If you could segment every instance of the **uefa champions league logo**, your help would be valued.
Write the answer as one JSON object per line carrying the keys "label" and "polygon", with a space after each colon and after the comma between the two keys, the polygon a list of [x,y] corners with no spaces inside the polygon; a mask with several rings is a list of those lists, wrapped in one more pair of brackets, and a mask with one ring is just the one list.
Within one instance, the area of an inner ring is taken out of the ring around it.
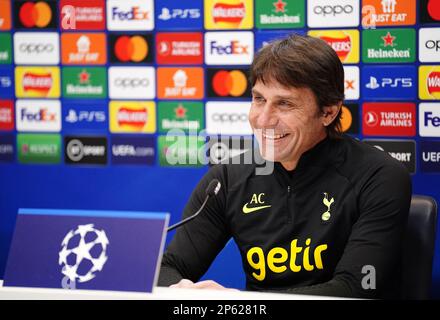
{"label": "uefa champions league logo", "polygon": [[95,278],[96,274],[102,270],[108,258],[106,251],[109,244],[109,241],[104,230],[95,229],[93,224],[80,225],[74,230],[70,230],[64,238],[61,244],[62,248],[59,254],[59,263],[62,267],[61,271],[65,276],[62,282],[62,287],[66,289],[74,289],[76,282],[82,283],[87,282]]}

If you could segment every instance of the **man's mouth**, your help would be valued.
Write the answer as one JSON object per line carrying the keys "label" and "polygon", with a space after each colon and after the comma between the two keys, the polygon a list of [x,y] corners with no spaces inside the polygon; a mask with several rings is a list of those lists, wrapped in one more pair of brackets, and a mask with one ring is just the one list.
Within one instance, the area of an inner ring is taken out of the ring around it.
{"label": "man's mouth", "polygon": [[271,134],[265,133],[263,132],[262,134],[263,138],[268,140],[277,141],[282,139],[289,135],[290,134]]}

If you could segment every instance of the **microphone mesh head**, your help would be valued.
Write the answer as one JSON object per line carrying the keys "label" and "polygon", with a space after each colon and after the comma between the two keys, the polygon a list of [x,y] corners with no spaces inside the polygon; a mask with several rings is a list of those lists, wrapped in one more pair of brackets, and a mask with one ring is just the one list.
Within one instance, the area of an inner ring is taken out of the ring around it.
{"label": "microphone mesh head", "polygon": [[221,183],[217,179],[213,179],[209,184],[206,190],[206,195],[213,196],[217,194],[221,187]]}

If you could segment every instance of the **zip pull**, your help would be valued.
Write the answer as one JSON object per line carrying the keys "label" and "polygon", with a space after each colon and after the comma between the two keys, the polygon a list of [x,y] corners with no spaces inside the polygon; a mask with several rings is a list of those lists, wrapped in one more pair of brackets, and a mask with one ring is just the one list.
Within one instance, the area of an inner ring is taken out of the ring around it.
{"label": "zip pull", "polygon": [[290,197],[291,191],[291,186],[289,186],[287,187],[288,197]]}

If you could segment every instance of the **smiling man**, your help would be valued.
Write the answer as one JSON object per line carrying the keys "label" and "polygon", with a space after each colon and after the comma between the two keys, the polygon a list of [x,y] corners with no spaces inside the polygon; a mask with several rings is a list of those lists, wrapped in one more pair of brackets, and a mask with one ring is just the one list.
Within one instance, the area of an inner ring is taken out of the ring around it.
{"label": "smiling man", "polygon": [[209,200],[204,212],[194,220],[178,229],[163,258],[159,285],[192,288],[227,289],[213,281],[198,281],[230,238],[233,237],[240,250],[248,290],[354,297],[399,298],[401,246],[411,199],[411,181],[407,170],[398,162],[385,153],[340,133],[341,106],[344,96],[344,71],[337,54],[323,41],[316,38],[293,35],[285,39],[272,42],[258,52],[251,67],[252,103],[249,119],[259,144],[260,153],[265,160],[274,164],[272,174],[258,175],[258,164],[222,164],[212,167],[195,189],[184,211],[184,217],[189,216],[201,206],[205,196],[204,191],[211,180],[215,178],[221,182],[222,188],[217,196]]}

